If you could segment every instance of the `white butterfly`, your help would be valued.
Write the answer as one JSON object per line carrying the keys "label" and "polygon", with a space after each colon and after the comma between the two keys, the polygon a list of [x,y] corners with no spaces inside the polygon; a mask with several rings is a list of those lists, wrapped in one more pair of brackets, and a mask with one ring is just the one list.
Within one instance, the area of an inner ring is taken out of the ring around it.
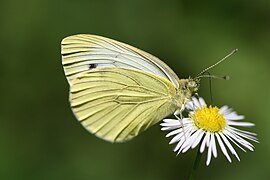
{"label": "white butterfly", "polygon": [[169,115],[174,114],[177,118],[182,119],[181,114],[184,109],[185,105],[190,99],[193,94],[197,92],[200,78],[204,76],[202,74],[228,57],[228,55],[217,63],[201,72],[196,78],[179,79],[170,67],[156,57],[135,47],[107,38],[95,35],[85,35],[70,36],[62,40],[62,62],[66,76],[70,86],[70,101],[72,109],[75,115],[84,127],[92,133],[103,139],[114,142],[120,142],[128,140],[132,138]]}

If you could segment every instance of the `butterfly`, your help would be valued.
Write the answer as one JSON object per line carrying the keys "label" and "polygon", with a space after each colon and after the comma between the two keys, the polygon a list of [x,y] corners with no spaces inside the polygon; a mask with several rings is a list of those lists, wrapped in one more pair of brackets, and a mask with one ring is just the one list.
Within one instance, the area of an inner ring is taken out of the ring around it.
{"label": "butterfly", "polygon": [[205,75],[201,75],[213,66],[211,66],[200,73],[194,78],[180,79],[168,65],[156,57],[144,51],[124,43],[111,39],[97,35],[83,34],[68,36],[62,40],[61,45],[62,63],[66,77],[70,87],[69,99],[73,113],[81,124],[90,132],[105,140],[113,142],[123,142],[131,139],[166,117],[173,114],[180,120],[182,119],[182,112],[185,108],[185,104],[191,99],[192,95],[198,91],[199,87],[200,78]]}

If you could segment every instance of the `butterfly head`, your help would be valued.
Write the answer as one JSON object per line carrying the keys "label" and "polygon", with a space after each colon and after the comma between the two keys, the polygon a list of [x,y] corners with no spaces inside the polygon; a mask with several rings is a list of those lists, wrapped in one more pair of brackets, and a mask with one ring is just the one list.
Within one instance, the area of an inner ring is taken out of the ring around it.
{"label": "butterfly head", "polygon": [[180,79],[179,82],[179,87],[176,92],[176,98],[175,104],[180,108],[182,108],[185,103],[190,100],[191,97],[198,91],[199,87],[199,83],[200,79],[195,79],[188,77],[190,78],[184,79]]}
{"label": "butterfly head", "polygon": [[190,96],[197,92],[199,88],[200,82],[199,84],[200,80],[201,79],[194,78],[196,79],[190,78],[186,79],[181,79],[179,83],[180,85],[180,91],[186,95],[186,96]]}

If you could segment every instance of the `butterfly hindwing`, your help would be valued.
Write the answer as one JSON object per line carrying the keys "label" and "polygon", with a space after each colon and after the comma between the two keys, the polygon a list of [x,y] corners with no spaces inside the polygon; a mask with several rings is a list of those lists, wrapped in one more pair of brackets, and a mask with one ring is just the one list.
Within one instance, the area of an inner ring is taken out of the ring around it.
{"label": "butterfly hindwing", "polygon": [[128,140],[134,137],[154,124],[158,122],[175,111],[176,107],[172,101],[176,93],[174,85],[166,79],[147,72],[121,68],[97,68],[81,74],[72,82],[72,86],[70,88],[70,100],[73,111],[77,118],[85,128],[99,137],[112,142],[119,142]]}

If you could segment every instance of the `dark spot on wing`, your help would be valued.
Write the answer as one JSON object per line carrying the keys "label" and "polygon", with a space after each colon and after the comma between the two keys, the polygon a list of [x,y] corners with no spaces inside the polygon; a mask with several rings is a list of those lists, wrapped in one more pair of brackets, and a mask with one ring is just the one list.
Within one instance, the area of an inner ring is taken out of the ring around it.
{"label": "dark spot on wing", "polygon": [[96,68],[98,66],[95,64],[89,64],[89,70]]}

